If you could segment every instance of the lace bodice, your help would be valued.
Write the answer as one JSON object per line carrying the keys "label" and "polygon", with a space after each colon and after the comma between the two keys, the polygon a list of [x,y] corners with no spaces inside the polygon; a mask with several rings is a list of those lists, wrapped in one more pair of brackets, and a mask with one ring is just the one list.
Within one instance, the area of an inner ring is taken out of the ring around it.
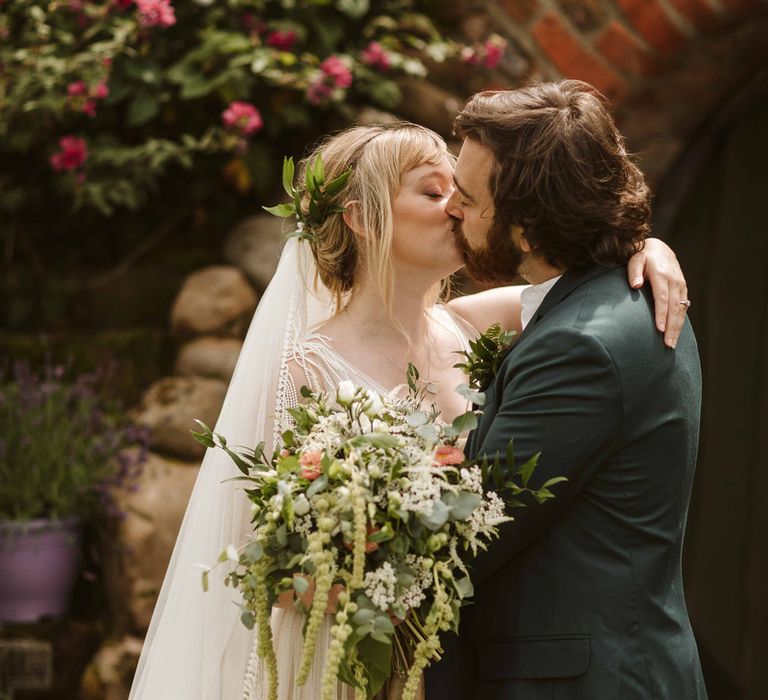
{"label": "lace bodice", "polygon": [[[294,380],[296,372],[292,375],[289,367],[291,363],[303,373],[304,382],[313,392],[324,391],[333,394],[341,381],[348,380],[356,385],[371,389],[381,394],[395,394],[405,391],[406,384],[402,384],[392,388],[384,387],[374,379],[360,370],[335,350],[331,339],[319,332],[310,332],[294,344],[286,354],[285,361],[281,367],[280,388],[276,410],[274,428],[274,444],[277,444],[280,434],[291,426],[291,419],[287,409],[298,405],[300,388]],[[456,350],[469,350],[468,341],[478,334],[469,324],[443,304],[437,304],[429,310],[431,320],[449,331],[456,340]]]}

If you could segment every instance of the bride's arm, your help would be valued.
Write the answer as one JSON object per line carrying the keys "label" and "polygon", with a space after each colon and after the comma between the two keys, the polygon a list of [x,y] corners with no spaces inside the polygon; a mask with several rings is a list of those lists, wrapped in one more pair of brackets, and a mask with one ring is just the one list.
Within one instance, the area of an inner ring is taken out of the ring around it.
{"label": "bride's arm", "polygon": [[[664,333],[664,342],[670,347],[675,347],[685,319],[685,308],[680,302],[687,299],[687,286],[681,269],[674,252],[668,245],[658,239],[650,238],[645,241],[644,248],[630,259],[627,268],[630,285],[634,288],[642,287],[646,279],[650,284],[654,298],[656,326],[659,331]],[[520,314],[521,310],[520,295],[525,285],[496,288],[454,299],[447,303],[450,308],[478,330],[483,331],[493,324],[498,323],[506,330],[521,330]]]}

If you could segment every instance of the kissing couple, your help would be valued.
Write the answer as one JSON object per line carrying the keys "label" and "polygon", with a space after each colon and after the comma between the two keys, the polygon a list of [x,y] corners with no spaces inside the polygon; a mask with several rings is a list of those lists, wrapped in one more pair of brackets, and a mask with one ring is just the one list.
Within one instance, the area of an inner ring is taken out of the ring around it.
{"label": "kissing couple", "polygon": [[[303,386],[333,394],[342,380],[388,395],[400,393],[409,363],[419,368],[422,391],[448,421],[468,410],[467,400],[453,390],[467,379],[456,366],[458,356],[480,332],[495,323],[520,335],[487,385],[484,411],[465,448],[469,458],[503,452],[512,437],[520,461],[542,452],[533,487],[554,476],[567,476],[553,501],[517,511],[515,521],[501,527],[501,537],[471,563],[474,603],[463,610],[459,636],[445,635],[443,659],[427,670],[420,693],[429,700],[523,700],[702,699],[706,693],[683,595],[680,560],[698,440],[701,376],[695,338],[686,317],[688,291],[672,250],[649,236],[650,193],[599,93],[583,82],[563,81],[474,95],[456,118],[453,132],[464,141],[456,160],[438,135],[412,123],[354,127],[325,139],[303,164],[321,154],[328,181],[350,170],[348,182],[334,197],[339,209],[311,230],[311,242],[293,238],[286,243],[277,270],[255,313],[216,428],[234,445],[266,440],[268,452],[279,445]],[[203,594],[197,567],[215,561],[226,544],[247,538],[251,513],[243,490],[229,480],[238,473],[222,450],[208,450],[193,491],[147,635],[130,697],[137,700],[263,700],[267,673],[256,651],[255,634],[240,624],[235,593],[218,580]],[[330,645],[331,614],[321,628],[313,669],[305,685],[296,685],[304,617],[290,606],[273,608],[272,625],[282,700],[314,700],[320,696],[324,649]],[[463,265],[469,275],[493,289],[450,299],[445,283]],[[399,698],[398,677],[392,677],[377,698]],[[336,698],[355,699],[355,690],[339,682]],[[521,276],[529,286],[511,286]]]}

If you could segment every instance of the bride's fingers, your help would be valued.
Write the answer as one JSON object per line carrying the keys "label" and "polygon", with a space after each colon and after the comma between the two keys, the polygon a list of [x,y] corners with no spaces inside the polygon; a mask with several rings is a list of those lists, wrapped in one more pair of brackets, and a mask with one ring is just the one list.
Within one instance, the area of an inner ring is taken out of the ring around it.
{"label": "bride's fingers", "polygon": [[646,262],[645,252],[641,251],[631,257],[627,266],[627,271],[629,282],[631,287],[636,289],[642,287],[644,283],[644,269]]}
{"label": "bride's fingers", "polygon": [[669,308],[667,328],[664,335],[664,341],[667,346],[671,348],[675,348],[684,325],[688,305],[682,302],[687,301],[687,286],[683,280],[670,285]]}

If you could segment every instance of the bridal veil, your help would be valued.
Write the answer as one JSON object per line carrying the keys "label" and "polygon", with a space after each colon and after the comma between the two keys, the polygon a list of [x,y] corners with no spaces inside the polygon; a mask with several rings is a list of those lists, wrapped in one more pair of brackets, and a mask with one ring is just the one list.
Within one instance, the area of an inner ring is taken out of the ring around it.
{"label": "bridal veil", "polygon": [[[244,677],[254,634],[240,622],[240,593],[223,584],[224,566],[211,572],[208,592],[203,591],[201,579],[202,568],[212,566],[228,544],[240,545],[249,533],[250,505],[239,482],[225,481],[240,474],[228,456],[220,449],[207,449],[189,502],[144,643],[129,700],[240,700],[243,696]],[[335,311],[332,296],[317,278],[310,248],[294,237],[285,244],[278,267],[254,314],[215,429],[227,438],[229,445],[253,446],[263,439],[270,453],[284,421],[285,408],[296,403],[285,364],[305,330],[325,321]]]}

